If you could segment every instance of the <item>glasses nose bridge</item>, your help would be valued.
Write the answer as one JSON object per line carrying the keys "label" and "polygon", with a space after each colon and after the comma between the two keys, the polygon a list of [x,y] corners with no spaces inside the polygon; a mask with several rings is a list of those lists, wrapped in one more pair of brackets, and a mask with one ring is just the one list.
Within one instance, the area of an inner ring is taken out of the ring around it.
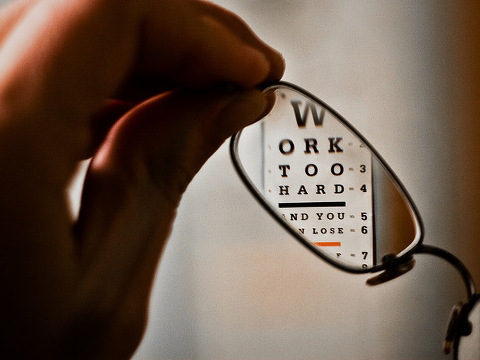
{"label": "glasses nose bridge", "polygon": [[385,256],[382,260],[382,264],[386,269],[377,275],[370,278],[366,281],[367,285],[374,286],[382,284],[399,277],[408,272],[414,267],[416,262],[412,255],[409,255],[405,257],[397,258],[394,254],[390,254]]}

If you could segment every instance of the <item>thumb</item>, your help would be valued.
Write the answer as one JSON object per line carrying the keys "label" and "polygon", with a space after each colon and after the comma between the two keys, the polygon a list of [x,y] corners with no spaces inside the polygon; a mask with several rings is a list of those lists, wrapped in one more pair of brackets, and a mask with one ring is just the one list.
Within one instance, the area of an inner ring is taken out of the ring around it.
{"label": "thumb", "polygon": [[267,102],[260,91],[249,90],[229,94],[214,92],[197,93],[186,91],[171,92],[152,99],[131,111],[111,130],[107,139],[93,160],[86,178],[80,214],[74,231],[78,241],[82,272],[81,281],[76,297],[80,324],[72,324],[82,330],[94,308],[102,315],[103,327],[102,334],[96,334],[95,338],[109,339],[108,344],[115,344],[115,352],[135,345],[145,327],[148,299],[159,259],[169,233],[181,195],[190,180],[208,158],[223,142],[226,138],[263,114]]}
{"label": "thumb", "polygon": [[89,284],[89,291],[110,292],[96,298],[103,299],[117,299],[126,293],[143,301],[147,298],[160,253],[167,238],[177,205],[186,186],[205,162],[228,137],[261,116],[265,110],[267,102],[263,94],[256,90],[246,90],[232,93],[177,91],[155,97],[129,112],[112,130],[103,146],[93,160],[86,178],[81,209],[76,229],[80,243],[83,262],[87,268],[88,277],[95,281],[84,280]]}
{"label": "thumb", "polygon": [[229,136],[258,119],[265,111],[267,104],[265,97],[259,90],[242,90],[229,93],[213,91],[205,92],[182,90],[160,95],[145,102],[128,113],[112,130],[106,142],[93,162],[93,169],[114,168],[135,181],[152,180],[157,186],[159,191],[167,192],[173,196],[180,196],[193,177],[207,160]]}

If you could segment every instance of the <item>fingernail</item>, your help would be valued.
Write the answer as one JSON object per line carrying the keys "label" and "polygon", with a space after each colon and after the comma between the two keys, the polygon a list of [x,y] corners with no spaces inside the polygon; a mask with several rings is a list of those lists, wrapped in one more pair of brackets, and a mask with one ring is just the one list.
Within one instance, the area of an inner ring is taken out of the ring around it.
{"label": "fingernail", "polygon": [[231,134],[236,133],[244,127],[250,125],[263,117],[270,110],[269,103],[261,91],[252,89],[254,90],[246,90],[233,96],[227,103],[223,109],[221,116],[223,117],[226,130]]}
{"label": "fingernail", "polygon": [[271,80],[276,80],[281,79],[284,74],[286,67],[286,61],[284,57],[281,53],[277,51],[277,56],[275,60],[273,65],[271,67],[270,75],[273,79]]}

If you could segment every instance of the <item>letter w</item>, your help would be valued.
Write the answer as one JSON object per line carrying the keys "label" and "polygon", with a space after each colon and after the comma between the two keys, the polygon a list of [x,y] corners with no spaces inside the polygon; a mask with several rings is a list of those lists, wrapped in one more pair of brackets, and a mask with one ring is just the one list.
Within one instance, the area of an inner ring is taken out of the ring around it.
{"label": "letter w", "polygon": [[299,127],[305,127],[308,115],[310,109],[314,122],[315,126],[322,126],[325,112],[323,108],[321,110],[320,115],[319,115],[315,106],[312,102],[307,102],[304,109],[303,114],[301,114],[300,107],[302,103],[301,101],[293,100],[291,102],[292,107],[293,107],[297,123]]}

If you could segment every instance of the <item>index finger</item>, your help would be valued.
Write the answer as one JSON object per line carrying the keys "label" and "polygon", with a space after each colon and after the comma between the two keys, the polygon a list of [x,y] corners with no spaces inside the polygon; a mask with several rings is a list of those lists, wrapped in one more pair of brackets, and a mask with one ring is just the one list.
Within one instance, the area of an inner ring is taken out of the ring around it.
{"label": "index finger", "polygon": [[137,91],[142,88],[153,94],[177,86],[203,87],[218,83],[233,83],[243,86],[254,86],[264,81],[278,80],[283,75],[284,61],[280,53],[263,43],[239,17],[229,11],[211,3],[203,1],[184,1],[180,0],[148,13],[144,20],[137,61],[130,77],[122,90]]}
{"label": "index finger", "polygon": [[250,45],[261,50],[269,61],[270,71],[267,77],[266,81],[274,81],[280,79],[283,75],[285,68],[285,62],[280,52],[270,46],[260,39],[242,19],[234,13],[227,10],[211,2],[203,1],[195,2],[195,3],[201,11],[215,18],[227,27],[238,36],[241,40]]}

